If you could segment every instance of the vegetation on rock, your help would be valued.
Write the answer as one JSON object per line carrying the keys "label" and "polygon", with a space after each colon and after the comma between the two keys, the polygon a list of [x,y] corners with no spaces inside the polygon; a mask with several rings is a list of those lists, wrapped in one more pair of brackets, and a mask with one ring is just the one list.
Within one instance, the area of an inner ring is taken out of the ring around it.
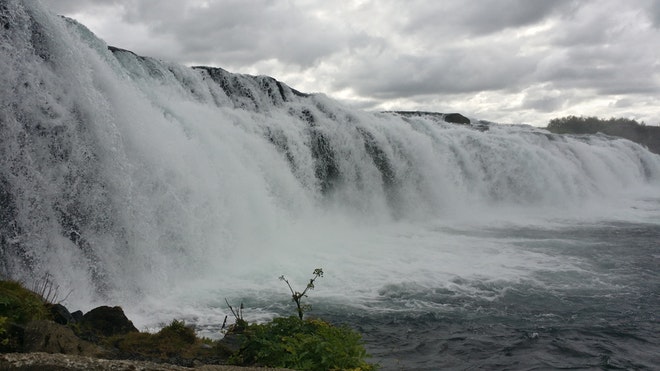
{"label": "vegetation on rock", "polygon": [[204,363],[224,363],[231,353],[223,347],[221,343],[197,337],[193,328],[186,325],[184,321],[173,320],[169,325],[164,327],[157,333],[132,332],[122,335],[117,335],[107,339],[105,343],[117,349],[119,358],[155,361],[190,366],[196,361]]}
{"label": "vegetation on rock", "polygon": [[[290,368],[300,370],[373,370],[377,367],[364,361],[368,356],[362,342],[360,334],[345,326],[335,326],[318,319],[303,319],[303,314],[312,307],[301,302],[309,290],[314,289],[314,283],[316,279],[323,276],[323,271],[320,267],[313,271],[313,275],[302,292],[295,291],[285,276],[280,276],[280,280],[284,281],[290,290],[292,299],[296,303],[297,317],[274,318],[271,322],[260,324],[243,324],[238,335],[241,340],[240,348],[230,358],[231,362],[238,365],[257,365]],[[242,320],[242,316],[234,314],[237,320]]]}
{"label": "vegetation on rock", "polygon": [[42,297],[32,291],[25,288],[19,282],[11,281],[0,281],[0,316],[5,317],[11,322],[24,325],[33,320],[50,319],[49,312],[45,306],[45,302]]}
{"label": "vegetation on rock", "polygon": [[284,318],[276,318],[270,322],[262,324],[250,324],[243,334],[245,339],[239,351],[230,358],[231,362],[238,365],[257,365],[290,368],[298,370],[374,370],[376,366],[366,363],[365,359],[367,355],[362,343],[360,334],[345,326],[334,326],[319,319],[303,320],[293,316]]}
{"label": "vegetation on rock", "polygon": [[42,297],[15,281],[0,281],[0,351],[7,352],[19,350],[22,342],[22,328],[31,321],[39,320],[50,319],[50,314]]}

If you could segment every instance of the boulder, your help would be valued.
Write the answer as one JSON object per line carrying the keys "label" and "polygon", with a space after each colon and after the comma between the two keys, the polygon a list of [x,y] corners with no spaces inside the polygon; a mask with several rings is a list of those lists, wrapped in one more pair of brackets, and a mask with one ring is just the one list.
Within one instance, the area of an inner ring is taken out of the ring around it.
{"label": "boulder", "polygon": [[71,313],[71,315],[73,322],[79,322],[82,320],[83,316],[83,312],[79,310],[76,311]]}
{"label": "boulder", "polygon": [[77,337],[71,329],[67,327],[48,320],[35,320],[27,324],[24,329],[23,338],[23,352],[35,352],[56,353],[91,356],[99,356],[104,354],[103,350],[97,346],[81,339]]}
{"label": "boulder", "polygon": [[46,306],[52,318],[56,323],[66,325],[66,324],[74,322],[74,319],[68,309],[64,305],[60,304],[53,304],[47,303]]}
{"label": "boulder", "polygon": [[469,125],[471,123],[470,119],[466,117],[459,113],[447,113],[449,114],[445,114],[443,118],[445,121],[450,123],[465,124]]}
{"label": "boulder", "polygon": [[81,330],[85,332],[91,332],[92,334],[107,337],[115,335],[119,335],[126,334],[130,332],[140,332],[125,315],[121,307],[117,306],[113,307],[105,306],[101,306],[91,310],[82,316],[82,320],[79,322]]}

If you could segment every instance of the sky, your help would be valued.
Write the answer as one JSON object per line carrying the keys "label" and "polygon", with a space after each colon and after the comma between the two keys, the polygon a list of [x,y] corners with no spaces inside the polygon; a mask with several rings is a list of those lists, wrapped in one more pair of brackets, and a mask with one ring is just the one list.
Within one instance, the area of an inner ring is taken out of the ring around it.
{"label": "sky", "polygon": [[78,20],[107,43],[143,55],[188,65],[203,65],[221,67],[231,72],[271,76],[300,91],[325,94],[355,108],[372,111],[393,110],[415,110],[462,113],[468,117],[504,123],[521,123],[544,127],[550,119],[569,115],[631,118],[650,125],[660,125],[660,0],[244,0],[40,0],[55,12]]}

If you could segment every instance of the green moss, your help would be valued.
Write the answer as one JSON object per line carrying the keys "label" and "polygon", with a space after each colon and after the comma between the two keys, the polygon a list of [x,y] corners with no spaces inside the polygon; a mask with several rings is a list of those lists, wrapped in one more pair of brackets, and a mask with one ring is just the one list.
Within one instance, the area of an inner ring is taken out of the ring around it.
{"label": "green moss", "polygon": [[366,363],[367,354],[363,346],[360,334],[344,326],[334,326],[321,320],[301,320],[295,317],[277,318],[267,324],[253,324],[248,326],[243,335],[245,340],[239,352],[229,360],[233,363],[239,365],[260,365],[272,367],[280,367],[301,370],[374,370],[377,366]]}
{"label": "green moss", "polygon": [[32,320],[49,319],[50,315],[44,304],[43,298],[32,291],[27,289],[17,282],[13,281],[0,281],[0,316],[7,317],[9,322],[20,324],[25,324]]}

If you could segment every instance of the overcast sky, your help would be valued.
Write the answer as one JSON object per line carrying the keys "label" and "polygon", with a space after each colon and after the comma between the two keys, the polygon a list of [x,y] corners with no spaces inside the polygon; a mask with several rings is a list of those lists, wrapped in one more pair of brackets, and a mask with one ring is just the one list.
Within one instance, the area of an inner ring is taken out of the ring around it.
{"label": "overcast sky", "polygon": [[654,125],[660,124],[660,0],[235,0],[42,0],[52,11],[77,19],[110,45],[132,50],[138,54],[189,65],[210,65],[241,73],[270,75],[301,91],[320,92],[359,108],[369,110],[422,110],[442,112],[460,112],[471,117],[506,123],[527,123],[544,127],[551,118],[572,114],[605,117],[628,117]]}

